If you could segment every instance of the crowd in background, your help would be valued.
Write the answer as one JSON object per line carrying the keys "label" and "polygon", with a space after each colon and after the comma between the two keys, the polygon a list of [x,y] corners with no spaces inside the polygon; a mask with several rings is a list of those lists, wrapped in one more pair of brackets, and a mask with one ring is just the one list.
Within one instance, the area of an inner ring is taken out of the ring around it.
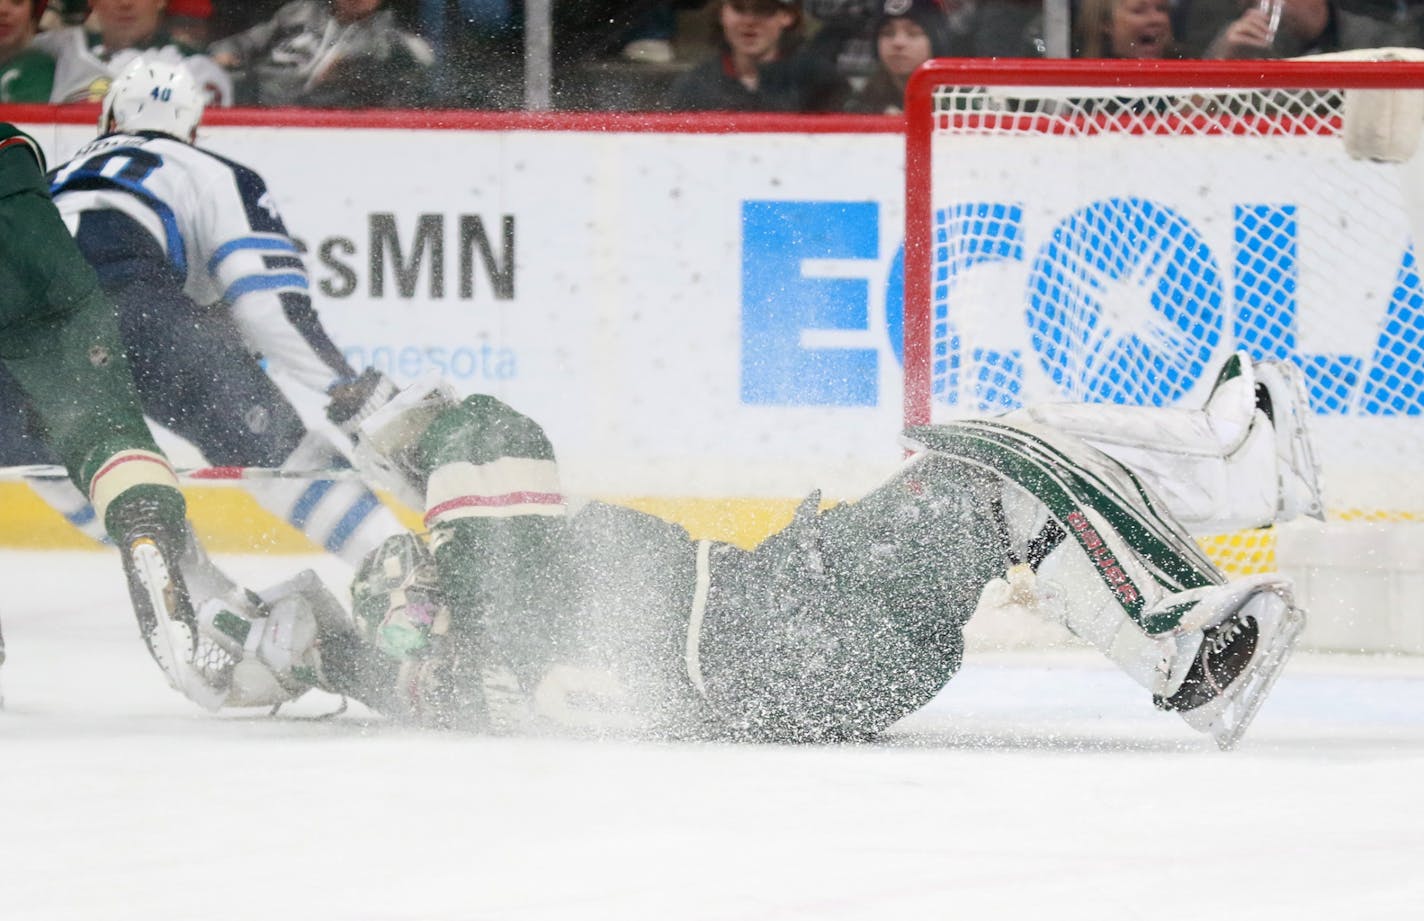
{"label": "crowd in background", "polygon": [[[74,102],[100,99],[111,77],[140,54],[183,61],[215,105],[516,108],[524,104],[524,7],[519,0],[52,0],[0,0],[0,102]],[[1040,57],[1046,54],[1042,0],[553,0],[553,104],[568,109],[695,110],[897,113],[909,73],[930,56]],[[1277,58],[1356,48],[1424,45],[1424,0],[1072,0],[1072,56],[1088,58]]]}

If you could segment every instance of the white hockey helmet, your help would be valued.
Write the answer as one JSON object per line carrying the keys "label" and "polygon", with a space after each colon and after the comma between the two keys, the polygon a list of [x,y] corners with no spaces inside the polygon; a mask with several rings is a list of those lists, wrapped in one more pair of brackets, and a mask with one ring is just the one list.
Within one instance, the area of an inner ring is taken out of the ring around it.
{"label": "white hockey helmet", "polygon": [[111,84],[102,102],[98,126],[101,133],[116,131],[132,132],[149,131],[161,132],[188,141],[193,140],[205,108],[204,94],[185,68],[139,57],[132,62]]}

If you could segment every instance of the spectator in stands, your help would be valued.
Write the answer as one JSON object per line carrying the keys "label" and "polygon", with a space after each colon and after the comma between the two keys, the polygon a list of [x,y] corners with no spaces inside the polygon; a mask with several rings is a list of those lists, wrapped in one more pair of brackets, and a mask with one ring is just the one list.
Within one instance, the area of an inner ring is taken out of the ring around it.
{"label": "spectator in stands", "polygon": [[[877,54],[879,18],[885,8],[909,8],[908,0],[886,2],[882,0],[806,0],[806,11],[819,25],[807,43],[807,53],[833,62],[837,71],[858,92],[880,71],[881,62]],[[975,24],[976,0],[940,0],[951,43],[936,56],[968,56],[973,52],[971,34]],[[1037,8],[1041,8],[1041,0],[1033,0]]]}
{"label": "spectator in stands", "polygon": [[1181,0],[1175,12],[1177,30],[1186,54],[1193,57],[1238,59],[1243,58],[1285,58],[1334,49],[1336,45],[1329,0]]}
{"label": "spectator in stands", "polygon": [[48,101],[52,90],[55,67],[53,58],[33,47],[32,43],[36,34],[38,22],[45,5],[44,0],[0,0],[0,103],[43,103]]}
{"label": "spectator in stands", "polygon": [[619,53],[625,59],[639,63],[658,64],[671,64],[675,57],[674,41],[677,29],[677,10],[672,2],[660,2],[642,13],[632,26],[620,36]]}
{"label": "spectator in stands", "polygon": [[198,49],[206,48],[210,38],[209,28],[213,12],[212,0],[168,0],[166,11],[168,31],[176,40],[190,47]]}
{"label": "spectator in stands", "polygon": [[262,105],[296,105],[316,107],[412,107],[426,104],[430,97],[430,72],[434,56],[424,40],[400,29],[391,10],[384,8],[383,0],[295,0],[282,6],[271,19],[212,44],[213,58],[225,68],[241,73],[239,100]]}
{"label": "spectator in stands", "polygon": [[[1043,57],[1047,51],[1043,35],[1043,0],[979,0],[974,6],[971,48],[973,57]],[[1075,11],[1079,8],[1079,3],[1073,3]]]}
{"label": "spectator in stands", "polygon": [[878,68],[863,88],[854,95],[847,105],[847,111],[866,114],[899,114],[903,112],[905,91],[909,76],[924,62],[934,57],[946,57],[952,55],[954,41],[942,0],[882,0],[874,30]]}
{"label": "spectator in stands", "polygon": [[1389,47],[1424,47],[1424,0],[1336,0],[1334,5],[1335,23],[1339,48],[1343,50]]}
{"label": "spectator in stands", "polygon": [[879,0],[805,0],[805,12],[815,20],[818,27],[806,43],[806,53],[833,64],[837,72],[855,89],[862,88],[878,68],[875,49],[874,23],[880,6]]}
{"label": "spectator in stands", "polygon": [[212,0],[213,14],[210,20],[210,42],[238,33],[271,18],[286,0]]}
{"label": "spectator in stands", "polygon": [[1182,57],[1182,53],[1174,38],[1171,16],[1171,0],[1083,0],[1075,27],[1074,57],[1086,58],[1152,59]]}
{"label": "spectator in stands", "polygon": [[490,109],[516,108],[523,102],[523,9],[519,0],[415,0],[416,21],[420,34],[432,49],[435,58],[432,72],[433,92],[439,104]]}
{"label": "spectator in stands", "polygon": [[211,59],[174,39],[167,30],[163,18],[165,0],[91,0],[92,20],[97,31],[91,32],[79,24],[37,34],[33,45],[56,59],[51,102],[96,102],[102,99],[112,79],[134,59],[141,56],[173,64],[181,63],[206,91],[209,105],[232,105],[232,80]]}
{"label": "spectator in stands", "polygon": [[41,19],[40,26],[41,31],[51,30],[66,25],[73,25],[82,24],[89,14],[88,0],[49,0],[46,10]]}
{"label": "spectator in stands", "polygon": [[799,40],[802,17],[801,0],[717,0],[713,5],[722,36],[718,55],[680,76],[671,89],[669,107],[678,110],[813,112],[842,110],[851,89],[829,61],[804,53]]}

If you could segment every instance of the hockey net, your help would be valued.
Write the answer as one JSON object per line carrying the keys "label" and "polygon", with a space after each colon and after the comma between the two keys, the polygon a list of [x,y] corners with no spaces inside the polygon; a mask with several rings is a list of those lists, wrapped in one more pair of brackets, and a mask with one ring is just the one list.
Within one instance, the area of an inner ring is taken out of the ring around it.
{"label": "hockey net", "polygon": [[[1406,89],[1424,87],[1424,63],[1350,61],[1236,62],[968,61],[933,61],[912,79],[908,100],[905,283],[905,416],[908,423],[1001,412],[1041,399],[1156,405],[1200,403],[1220,362],[1234,349],[1295,361],[1306,377],[1331,521],[1414,522],[1424,516],[1419,470],[1424,448],[1424,286],[1411,244],[1409,199],[1414,165],[1353,158],[1343,141],[1344,105],[1364,89],[1417,103]],[[1273,533],[1254,532],[1210,538],[1206,546],[1229,573],[1276,568]]]}

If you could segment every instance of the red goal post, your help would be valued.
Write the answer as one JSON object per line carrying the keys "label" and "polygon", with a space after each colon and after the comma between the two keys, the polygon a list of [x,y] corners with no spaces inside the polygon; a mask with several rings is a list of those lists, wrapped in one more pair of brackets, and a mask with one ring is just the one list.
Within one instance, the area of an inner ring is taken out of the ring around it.
{"label": "red goal post", "polygon": [[1298,363],[1307,380],[1333,521],[1424,521],[1424,279],[1411,242],[1424,236],[1424,157],[1385,151],[1386,163],[1345,144],[1346,107],[1388,102],[1380,134],[1407,153],[1424,113],[1424,62],[1370,59],[1377,51],[1297,61],[1159,61],[935,60],[912,75],[907,92],[903,347],[905,424],[999,412],[1043,398],[1189,406],[1206,394],[1213,369],[1235,348]]}

